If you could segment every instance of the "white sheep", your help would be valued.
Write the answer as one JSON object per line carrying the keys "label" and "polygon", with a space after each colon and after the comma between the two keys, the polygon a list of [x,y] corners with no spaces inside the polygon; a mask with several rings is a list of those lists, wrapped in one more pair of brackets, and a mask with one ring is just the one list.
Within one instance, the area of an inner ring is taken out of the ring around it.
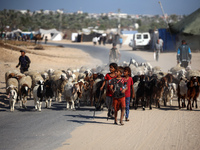
{"label": "white sheep", "polygon": [[11,113],[13,110],[14,112],[14,108],[17,98],[18,95],[16,89],[15,91],[14,87],[9,87],[11,88],[10,91],[8,98],[9,96],[9,103]]}
{"label": "white sheep", "polygon": [[6,89],[7,97],[9,98],[10,110],[10,111],[14,111],[14,107],[18,96],[18,80],[15,78],[9,78],[6,83]]}
{"label": "white sheep", "polygon": [[80,90],[79,88],[79,84],[77,83],[73,83],[70,79],[66,85],[65,84],[63,95],[64,93],[64,98],[66,101],[67,102],[66,109],[70,109],[69,108],[73,110],[75,110],[74,101],[75,103],[75,101],[78,97],[78,93],[76,93]]}

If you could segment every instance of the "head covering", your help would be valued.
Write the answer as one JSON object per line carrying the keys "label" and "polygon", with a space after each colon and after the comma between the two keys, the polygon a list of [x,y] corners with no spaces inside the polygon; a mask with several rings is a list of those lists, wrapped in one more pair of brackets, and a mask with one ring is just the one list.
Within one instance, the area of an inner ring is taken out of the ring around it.
{"label": "head covering", "polygon": [[20,50],[20,52],[24,52],[25,54],[25,50]]}

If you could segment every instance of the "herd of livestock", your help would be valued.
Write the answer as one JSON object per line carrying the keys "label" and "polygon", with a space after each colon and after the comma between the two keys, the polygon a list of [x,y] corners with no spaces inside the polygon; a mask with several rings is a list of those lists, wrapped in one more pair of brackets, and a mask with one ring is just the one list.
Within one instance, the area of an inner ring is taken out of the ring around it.
{"label": "herd of livestock", "polygon": [[[99,90],[104,80],[104,76],[109,72],[109,65],[103,65],[91,69],[84,66],[79,69],[74,70],[70,68],[66,70],[57,70],[49,69],[41,72],[37,71],[28,71],[23,74],[20,73],[16,70],[12,70],[5,73],[6,89],[6,94],[9,99],[10,111],[14,111],[15,103],[19,101],[19,106],[26,109],[27,98],[33,96],[35,108],[36,110],[41,111],[43,101],[45,101],[46,108],[51,108],[51,103],[53,98],[57,102],[66,101],[66,108],[69,109],[75,110],[75,107],[80,107],[80,104],[94,106],[98,109],[103,109],[106,97],[106,85],[102,91]],[[152,104],[159,108],[162,100],[164,105],[172,105],[172,100],[174,96],[177,96],[179,109],[186,107],[190,111],[196,102],[195,108],[198,108],[197,101],[200,91],[200,72],[196,70],[192,70],[190,67],[184,68],[180,67],[180,65],[173,67],[167,72],[163,72],[160,67],[152,67],[149,62],[139,63],[132,59],[128,62],[123,62],[120,66],[128,66],[131,68],[134,85],[135,98],[133,101],[133,106],[136,110],[139,105],[141,105],[143,110],[148,107],[152,110]]]}

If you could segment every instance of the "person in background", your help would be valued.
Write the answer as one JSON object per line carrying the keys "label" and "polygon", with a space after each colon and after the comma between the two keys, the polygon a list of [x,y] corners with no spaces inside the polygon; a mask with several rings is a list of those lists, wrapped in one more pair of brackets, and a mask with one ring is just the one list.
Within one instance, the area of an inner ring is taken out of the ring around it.
{"label": "person in background", "polygon": [[104,86],[107,85],[106,94],[106,105],[108,109],[107,117],[112,117],[113,112],[112,111],[112,107],[113,109],[112,104],[113,100],[112,95],[112,93],[110,89],[110,80],[114,78],[116,78],[116,72],[115,74],[117,67],[118,67],[116,63],[112,63],[109,65],[110,69],[110,73],[107,73],[104,79],[104,81],[101,88],[99,89],[102,91]]}
{"label": "person in background", "polygon": [[161,46],[159,42],[159,39],[158,38],[155,48],[154,52],[155,54],[155,58],[157,62],[159,59],[160,52],[161,48]]}
{"label": "person in background", "polygon": [[[125,92],[125,101],[126,105],[125,112],[125,121],[129,121],[129,109],[131,96],[133,99],[135,97],[133,85],[134,83],[133,84],[133,79],[131,77],[131,71],[130,67],[126,66],[128,67],[124,67],[124,78],[127,83],[126,88],[127,86],[127,90]],[[132,96],[131,95],[132,92]]]}
{"label": "person in background", "polygon": [[21,54],[21,56],[19,58],[19,62],[16,67],[17,69],[20,65],[20,72],[23,73],[26,71],[28,71],[28,70],[30,66],[31,61],[30,61],[29,57],[25,55],[25,51],[24,50],[20,50]]}
{"label": "person in background", "polygon": [[159,44],[161,45],[160,50],[162,52],[163,52],[163,48],[164,42],[160,36],[159,39]]}
{"label": "person in background", "polygon": [[185,40],[182,40],[182,44],[183,45],[179,46],[177,53],[177,61],[178,65],[180,62],[181,66],[182,67],[187,68],[187,67],[190,62],[191,65],[191,60],[192,56],[190,47],[187,45]]}
{"label": "person in background", "polygon": [[113,94],[113,105],[115,113],[114,114],[114,124],[118,125],[117,120],[117,116],[119,109],[121,109],[120,124],[123,125],[124,125],[123,120],[125,108],[126,107],[125,100],[125,91],[127,90],[127,86],[126,86],[127,84],[125,80],[122,76],[124,69],[123,71],[123,67],[118,67],[118,70],[117,68],[116,73],[117,77],[112,79],[111,82],[110,88]]}
{"label": "person in background", "polygon": [[94,45],[96,45],[98,41],[98,38],[96,37],[94,37],[93,40],[92,40]]}
{"label": "person in background", "polygon": [[47,36],[45,36],[45,44],[46,44],[48,40]]}
{"label": "person in background", "polygon": [[123,41],[122,37],[119,38],[120,47],[121,49]]}
{"label": "person in background", "polygon": [[113,62],[118,63],[121,56],[120,52],[117,48],[115,43],[113,43],[113,47],[110,49],[109,58],[109,62],[112,63]]}

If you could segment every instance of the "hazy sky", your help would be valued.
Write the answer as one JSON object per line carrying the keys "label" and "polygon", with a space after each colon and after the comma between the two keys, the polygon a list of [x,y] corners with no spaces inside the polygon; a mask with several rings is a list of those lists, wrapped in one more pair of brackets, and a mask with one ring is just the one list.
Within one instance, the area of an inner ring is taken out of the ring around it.
{"label": "hazy sky", "polygon": [[[64,9],[65,12],[75,12],[79,10],[82,10],[83,12],[94,13],[100,13],[117,12],[118,8],[119,10],[120,8],[122,13],[135,14],[150,14],[154,15],[158,14],[162,14],[162,12],[159,4],[158,3],[159,0],[0,0],[0,10],[7,9],[27,10],[28,9],[32,11],[43,9],[44,10],[51,10]],[[160,0],[163,6],[165,13],[169,14],[187,15],[193,12],[199,8],[200,8],[200,0]]]}

